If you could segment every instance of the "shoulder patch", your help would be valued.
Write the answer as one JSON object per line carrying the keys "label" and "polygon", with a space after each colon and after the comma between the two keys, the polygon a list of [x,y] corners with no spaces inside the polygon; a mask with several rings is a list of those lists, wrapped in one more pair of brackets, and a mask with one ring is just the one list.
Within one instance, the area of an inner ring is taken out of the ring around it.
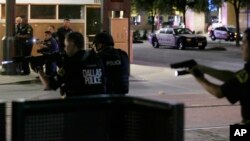
{"label": "shoulder patch", "polygon": [[246,70],[243,70],[239,71],[236,75],[236,76],[240,83],[246,83],[248,81],[249,75],[247,71]]}
{"label": "shoulder patch", "polygon": [[28,28],[27,31],[28,34],[30,34],[32,30],[31,28]]}

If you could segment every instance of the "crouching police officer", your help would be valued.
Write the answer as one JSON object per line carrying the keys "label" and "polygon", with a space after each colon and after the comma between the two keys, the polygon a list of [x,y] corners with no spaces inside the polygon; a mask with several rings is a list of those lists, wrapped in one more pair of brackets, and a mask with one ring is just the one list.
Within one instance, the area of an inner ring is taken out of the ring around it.
{"label": "crouching police officer", "polygon": [[[56,39],[55,40],[52,36],[52,33],[49,31],[45,31],[45,37],[44,41],[40,42],[38,42],[38,43],[40,47],[41,48],[37,50],[38,53],[47,54],[58,52],[59,52],[59,49]],[[52,76],[56,75],[57,71],[57,66],[55,61],[47,61],[45,65],[45,71],[46,75],[51,76]]]}
{"label": "crouching police officer", "polygon": [[65,42],[65,48],[66,56],[63,57],[63,64],[62,68],[60,68],[55,77],[46,77],[41,69],[38,70],[39,76],[41,80],[47,89],[53,89],[55,90],[60,87],[61,89],[61,95],[69,97],[72,96],[76,96],[88,94],[101,94],[105,93],[105,88],[104,75],[102,63],[94,51],[86,51],[82,50],[84,44],[84,40],[82,34],[77,32],[73,32],[66,35]]}
{"label": "crouching police officer", "polygon": [[129,59],[127,53],[119,49],[115,49],[114,46],[114,41],[111,35],[105,32],[101,32],[95,36],[93,43],[97,52],[102,59],[105,69],[106,83],[106,89],[108,94],[124,94],[128,93],[129,89]]}
{"label": "crouching police officer", "polygon": [[[235,73],[235,72],[226,71],[222,70],[218,70],[211,68],[205,66],[197,65],[189,71],[191,71],[191,72],[195,77],[198,82],[210,93],[218,98],[221,98],[226,97],[229,101],[229,102],[233,104],[239,101],[241,105],[241,111],[243,120],[242,120],[241,124],[250,124],[250,28],[248,28],[244,33],[244,35],[241,48],[242,57],[245,62],[246,60],[246,63],[243,69]],[[205,79],[204,74],[207,74],[224,82],[224,84],[220,85],[215,84],[211,82],[206,78]]]}

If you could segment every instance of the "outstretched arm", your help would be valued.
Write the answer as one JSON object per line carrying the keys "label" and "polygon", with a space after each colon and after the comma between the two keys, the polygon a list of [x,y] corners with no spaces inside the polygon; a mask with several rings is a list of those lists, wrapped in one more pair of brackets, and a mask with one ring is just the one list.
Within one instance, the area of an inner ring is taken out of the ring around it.
{"label": "outstretched arm", "polygon": [[230,79],[234,76],[235,76],[235,73],[231,71],[223,70],[216,69],[209,67],[201,65],[197,65],[197,67],[200,71],[213,77],[224,82],[229,80]]}
{"label": "outstretched arm", "polygon": [[223,98],[224,96],[223,92],[222,91],[221,86],[220,86],[209,81],[205,78],[203,73],[197,68],[194,68],[189,71],[194,75],[194,76],[198,82],[202,85],[205,90],[206,90],[211,94],[218,98]]}
{"label": "outstretched arm", "polygon": [[224,96],[223,94],[220,86],[216,84],[212,83],[205,78],[204,77],[202,78],[195,77],[196,79],[203,87],[205,89],[211,94],[218,98],[223,98]]}

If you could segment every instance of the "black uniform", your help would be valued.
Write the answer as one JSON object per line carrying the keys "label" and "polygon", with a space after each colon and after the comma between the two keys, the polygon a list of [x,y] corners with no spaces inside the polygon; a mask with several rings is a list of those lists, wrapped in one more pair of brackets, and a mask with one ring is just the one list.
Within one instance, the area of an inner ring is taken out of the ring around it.
{"label": "black uniform", "polygon": [[249,124],[250,122],[250,62],[248,62],[247,64],[246,62],[244,69],[243,69],[238,72],[237,72],[236,76],[232,78],[232,79],[224,83],[226,84],[222,85],[222,91],[226,98],[233,104],[239,101],[241,105],[241,111],[243,119],[243,123],[245,123]]}
{"label": "black uniform", "polygon": [[83,50],[78,52],[73,56],[69,58],[67,56],[63,62],[63,67],[59,69],[59,70],[56,77],[50,78],[50,87],[54,89],[56,89],[60,87],[66,93],[67,97],[70,96],[76,96],[88,94],[103,94],[107,91],[105,91],[105,86],[104,71],[101,60],[98,57],[93,51],[83,51]]}
{"label": "black uniform", "polygon": [[56,32],[53,32],[52,35],[52,36],[58,43],[58,37]]}
{"label": "black uniform", "polygon": [[[44,40],[44,43],[43,44],[47,47],[45,48],[44,48],[40,50],[42,54],[43,52],[43,54],[46,53],[54,53],[59,51],[58,45],[56,40],[53,37],[47,40]],[[54,62],[48,61],[45,65],[45,69],[46,75],[51,76],[55,75],[57,71],[57,67],[56,62],[52,61]]]}
{"label": "black uniform", "polygon": [[[16,38],[15,43],[16,50],[15,51],[15,56],[22,56],[22,49],[20,43],[21,45],[21,41],[19,41],[19,38]],[[17,36],[20,32],[21,28],[21,24],[17,24],[16,26],[15,24],[15,33]]]}
{"label": "black uniform", "polygon": [[[32,50],[33,42],[33,29],[31,25],[27,24],[25,25],[21,25],[20,29],[19,30],[16,34],[19,35],[28,35],[28,38],[17,38],[16,44],[17,48],[19,48],[21,50],[19,55],[22,56],[30,56]],[[30,72],[29,64],[28,61],[24,61],[21,68],[23,72],[23,74],[29,74]]]}
{"label": "black uniform", "polygon": [[19,33],[21,28],[21,24],[16,24],[15,27],[15,34],[18,34]]}
{"label": "black uniform", "polygon": [[106,88],[108,94],[124,94],[128,93],[129,89],[129,59],[126,52],[123,51],[119,49],[115,49],[112,47],[107,47],[105,48],[99,52],[99,54],[103,61],[103,63],[105,67],[105,74],[107,82]]}
{"label": "black uniform", "polygon": [[64,46],[65,48],[64,42],[65,36],[68,32],[69,33],[73,32],[71,28],[65,29],[65,27],[60,27],[57,31],[58,40],[59,42],[59,50],[60,52],[64,52]]}

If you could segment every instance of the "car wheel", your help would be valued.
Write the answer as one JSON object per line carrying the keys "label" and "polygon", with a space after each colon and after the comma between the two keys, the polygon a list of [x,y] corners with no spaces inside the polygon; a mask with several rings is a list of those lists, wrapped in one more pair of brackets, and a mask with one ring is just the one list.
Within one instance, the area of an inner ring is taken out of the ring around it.
{"label": "car wheel", "polygon": [[213,35],[211,35],[211,38],[214,42],[216,39],[217,38]]}
{"label": "car wheel", "polygon": [[159,48],[159,44],[156,38],[155,37],[152,41],[152,46],[155,48]]}
{"label": "car wheel", "polygon": [[205,46],[201,46],[200,45],[199,50],[204,50],[205,48]]}
{"label": "car wheel", "polygon": [[182,40],[181,39],[177,42],[177,46],[179,50],[184,50],[185,48]]}

